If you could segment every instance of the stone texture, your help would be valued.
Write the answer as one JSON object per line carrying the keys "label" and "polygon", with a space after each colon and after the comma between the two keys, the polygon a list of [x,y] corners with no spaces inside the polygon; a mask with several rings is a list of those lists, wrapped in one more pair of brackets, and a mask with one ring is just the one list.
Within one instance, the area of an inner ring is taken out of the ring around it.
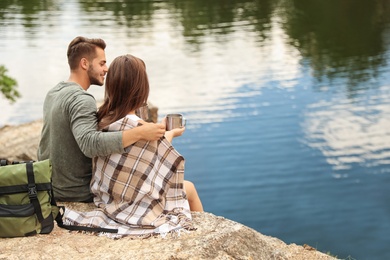
{"label": "stone texture", "polygon": [[[286,259],[307,260],[314,259],[323,260],[335,258],[321,253],[310,247],[305,247],[294,244],[287,245],[279,239],[264,235],[244,225],[210,213],[199,213],[193,212],[195,231],[181,232],[179,236],[169,235],[165,238],[155,236],[144,239],[126,237],[116,240],[90,233],[70,231],[55,226],[53,232],[47,235],[38,235],[33,237],[13,238],[6,238],[0,239],[0,259],[112,259],[157,259],[161,260],[186,259],[216,259],[220,260],[231,259],[245,259],[249,260],[262,259],[269,259],[282,260]],[[62,203],[69,208],[88,211],[92,209],[93,204],[73,203]]]}
{"label": "stone texture", "polygon": [[[116,240],[105,237],[83,232],[70,232],[55,226],[53,232],[47,235],[39,235],[31,237],[15,238],[0,238],[0,259],[117,259],[204,259],[245,259],[249,260],[266,259],[282,260],[286,259],[307,260],[315,259],[322,260],[335,258],[322,253],[307,245],[301,246],[294,244],[288,245],[279,239],[264,235],[246,226],[228,219],[205,212],[206,213],[193,213],[194,224],[197,230],[188,232],[181,232],[179,237],[170,235],[165,238],[158,236],[141,239],[132,239],[127,237]],[[6,126],[0,129],[0,158],[6,158],[10,160],[36,160],[36,153],[43,121],[39,120],[33,122],[16,126]],[[66,207],[82,211],[90,211],[94,204],[75,203],[64,203]]]}
{"label": "stone texture", "polygon": [[0,129],[0,158],[8,159],[9,160],[16,161],[37,160],[37,148],[39,143],[42,126],[42,120],[38,120],[32,122],[20,125],[14,126],[5,126]]}

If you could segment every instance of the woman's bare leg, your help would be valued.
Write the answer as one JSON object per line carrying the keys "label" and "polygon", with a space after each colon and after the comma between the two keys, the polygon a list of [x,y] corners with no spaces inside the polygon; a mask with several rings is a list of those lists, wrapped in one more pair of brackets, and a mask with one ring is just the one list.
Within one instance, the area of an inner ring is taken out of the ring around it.
{"label": "woman's bare leg", "polygon": [[195,187],[193,183],[189,181],[184,180],[184,186],[185,192],[186,192],[190,207],[190,210],[193,211],[203,212],[203,207],[200,199],[198,195]]}

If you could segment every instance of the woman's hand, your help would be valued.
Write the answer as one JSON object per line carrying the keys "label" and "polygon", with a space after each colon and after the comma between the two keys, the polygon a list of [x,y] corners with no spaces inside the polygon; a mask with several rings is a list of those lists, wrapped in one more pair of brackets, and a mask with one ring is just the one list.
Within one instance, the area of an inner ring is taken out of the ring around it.
{"label": "woman's hand", "polygon": [[184,133],[185,129],[185,127],[180,127],[182,128],[175,128],[169,131],[166,131],[165,134],[170,133],[170,131],[173,135],[173,137],[177,137],[182,135]]}
{"label": "woman's hand", "polygon": [[175,128],[171,130],[165,132],[165,135],[164,135],[169,142],[172,142],[173,138],[176,137],[180,136],[184,133],[185,129],[185,127],[180,127],[182,128]]}
{"label": "woman's hand", "polygon": [[[173,138],[176,137],[183,135],[183,134],[186,129],[185,127],[181,127],[179,128],[175,128],[171,130],[167,131],[166,131],[164,135],[166,139],[170,142],[172,142]],[[167,118],[165,116],[161,123],[162,124],[166,125]]]}

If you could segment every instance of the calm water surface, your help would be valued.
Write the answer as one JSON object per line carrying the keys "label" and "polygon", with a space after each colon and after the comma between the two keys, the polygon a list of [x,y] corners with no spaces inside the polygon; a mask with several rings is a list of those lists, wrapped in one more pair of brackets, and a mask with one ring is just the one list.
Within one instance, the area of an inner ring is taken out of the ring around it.
{"label": "calm water surface", "polygon": [[[9,75],[19,82],[18,90],[24,95],[13,105],[0,96],[0,126],[28,122],[42,117],[42,104],[46,92],[61,80],[66,80],[68,76],[66,53],[67,45],[76,35],[106,39],[108,63],[119,55],[130,53],[143,59],[146,63],[151,85],[151,100],[159,109],[160,117],[168,113],[183,112],[189,121],[185,135],[173,142],[186,159],[186,178],[196,183],[206,211],[237,221],[268,235],[278,237],[287,243],[308,244],[323,252],[328,252],[341,258],[366,259],[389,259],[390,205],[390,65],[390,0],[359,1],[351,0],[310,0],[207,1],[203,0],[141,1],[96,1],[70,0],[66,1],[2,0],[0,4],[0,65],[6,65]],[[99,100],[103,98],[103,87],[92,86],[89,91]]]}

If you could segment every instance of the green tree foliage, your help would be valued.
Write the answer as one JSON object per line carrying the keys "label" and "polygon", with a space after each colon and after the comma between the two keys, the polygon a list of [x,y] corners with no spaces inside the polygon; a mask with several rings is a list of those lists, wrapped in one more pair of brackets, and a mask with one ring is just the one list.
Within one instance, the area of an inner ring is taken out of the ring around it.
{"label": "green tree foliage", "polygon": [[20,93],[16,90],[17,84],[16,80],[6,75],[7,69],[2,65],[0,65],[0,91],[6,99],[7,99],[12,102],[12,103],[16,101],[16,98],[20,97]]}

